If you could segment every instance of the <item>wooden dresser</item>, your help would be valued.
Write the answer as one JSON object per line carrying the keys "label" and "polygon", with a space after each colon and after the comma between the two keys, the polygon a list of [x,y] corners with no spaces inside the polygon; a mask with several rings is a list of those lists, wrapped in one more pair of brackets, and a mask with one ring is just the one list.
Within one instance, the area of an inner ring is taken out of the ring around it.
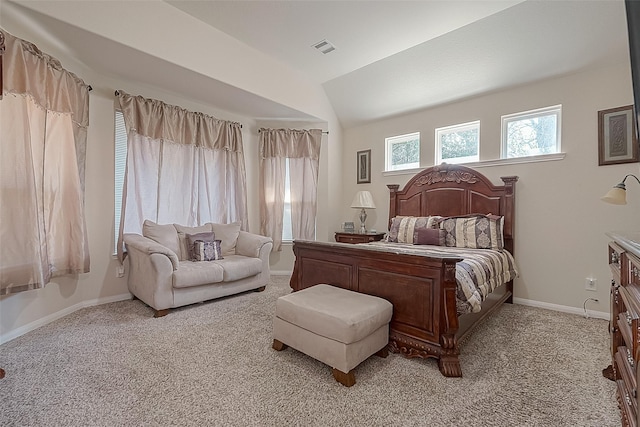
{"label": "wooden dresser", "polygon": [[608,252],[608,261],[612,272],[611,291],[611,309],[610,326],[612,365],[602,373],[611,379],[615,380],[617,385],[617,399],[621,411],[622,425],[637,427],[640,423],[638,404],[638,395],[637,391],[640,359],[640,250],[640,232],[613,232],[606,234],[614,240],[609,243]]}
{"label": "wooden dresser", "polygon": [[367,243],[376,241],[380,241],[385,235],[385,233],[365,233],[363,234],[359,233],[335,232],[335,238],[336,242],[357,244],[358,243]]}

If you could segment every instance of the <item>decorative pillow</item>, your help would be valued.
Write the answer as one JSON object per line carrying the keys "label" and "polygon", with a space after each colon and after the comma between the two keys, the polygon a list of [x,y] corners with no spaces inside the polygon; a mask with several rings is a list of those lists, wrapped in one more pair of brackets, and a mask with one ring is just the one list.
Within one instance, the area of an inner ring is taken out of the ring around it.
{"label": "decorative pillow", "polygon": [[415,231],[421,229],[437,228],[438,222],[442,217],[438,216],[419,217],[405,216],[397,216],[392,219],[391,226],[387,238],[387,242],[409,243],[413,243],[415,239]]}
{"label": "decorative pillow", "polygon": [[206,261],[219,260],[223,259],[221,251],[221,240],[208,241],[196,240],[193,244],[193,254],[194,256],[193,261]]}
{"label": "decorative pillow", "polygon": [[414,234],[414,238],[413,245],[430,245],[445,246],[445,231],[442,229],[417,229]]}
{"label": "decorative pillow", "polygon": [[503,226],[505,217],[492,215],[478,215],[472,215],[446,218],[440,221],[440,228],[445,231],[445,245],[451,247],[502,250],[504,246]]}
{"label": "decorative pillow", "polygon": [[186,234],[185,237],[186,243],[188,250],[188,259],[194,261],[195,259],[195,252],[194,248],[197,241],[206,242],[215,242],[215,232],[201,232],[203,233],[191,234]]}
{"label": "decorative pillow", "polygon": [[163,246],[171,250],[179,257],[181,252],[178,238],[178,234],[175,227],[171,224],[160,225],[148,220],[144,220],[143,226],[142,235],[153,240]]}
{"label": "decorative pillow", "polygon": [[217,238],[221,240],[221,247],[223,255],[234,255],[237,241],[239,234],[241,225],[238,221],[237,223],[225,224],[217,224],[215,223],[211,224],[214,232]]}
{"label": "decorative pillow", "polygon": [[212,232],[213,230],[211,223],[207,223],[207,224],[199,226],[190,227],[184,226],[177,224],[173,224],[176,229],[178,233],[178,237],[180,245],[180,249],[181,253],[177,254],[182,262],[184,260],[189,260],[192,258],[191,253],[191,245],[188,244],[186,237],[187,234],[194,234],[206,232]]}

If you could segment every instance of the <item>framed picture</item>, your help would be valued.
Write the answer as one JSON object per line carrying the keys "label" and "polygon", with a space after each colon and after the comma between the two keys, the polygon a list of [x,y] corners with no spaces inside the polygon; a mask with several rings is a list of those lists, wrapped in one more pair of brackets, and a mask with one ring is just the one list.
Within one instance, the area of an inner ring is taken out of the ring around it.
{"label": "framed picture", "polygon": [[357,184],[366,183],[371,183],[371,150],[357,151]]}
{"label": "framed picture", "polygon": [[632,105],[625,106],[601,111],[598,112],[598,150],[599,166],[606,165],[627,163],[631,163],[640,161],[633,109]]}

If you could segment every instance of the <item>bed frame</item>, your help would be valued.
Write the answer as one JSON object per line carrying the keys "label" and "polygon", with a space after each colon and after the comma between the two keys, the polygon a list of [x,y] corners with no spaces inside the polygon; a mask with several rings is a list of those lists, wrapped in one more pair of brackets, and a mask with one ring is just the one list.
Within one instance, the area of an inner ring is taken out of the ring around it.
{"label": "bed frame", "polygon": [[[481,312],[458,316],[456,309],[456,292],[455,265],[461,258],[429,257],[363,249],[358,245],[308,241],[294,241],[293,250],[296,258],[290,286],[295,291],[317,284],[325,283],[351,290],[384,298],[393,304],[393,316],[390,324],[389,349],[410,358],[437,358],[442,375],[453,377],[463,376],[459,359],[459,345],[475,326],[504,302],[512,302],[513,288],[512,281],[501,286],[484,301]],[[388,185],[390,192],[389,222],[395,216],[426,216],[433,215],[452,216],[473,213],[504,215],[504,228],[505,248],[513,254],[514,247],[515,191],[516,176],[502,177],[503,185],[495,186],[486,177],[474,170],[463,166],[442,164],[424,170],[413,177],[401,191],[398,185]]]}

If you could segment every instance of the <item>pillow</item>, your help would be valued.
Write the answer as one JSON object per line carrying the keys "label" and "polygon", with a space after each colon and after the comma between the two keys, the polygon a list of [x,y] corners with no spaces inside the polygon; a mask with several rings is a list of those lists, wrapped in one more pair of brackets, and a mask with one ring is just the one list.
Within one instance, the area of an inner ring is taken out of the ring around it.
{"label": "pillow", "polygon": [[178,224],[173,224],[177,231],[180,245],[180,250],[181,252],[177,254],[180,260],[191,260],[191,245],[189,245],[186,239],[186,234],[195,234],[205,232],[212,232],[214,228],[212,228],[210,223],[204,225],[192,227],[183,226]]}
{"label": "pillow", "polygon": [[445,245],[449,247],[455,247],[477,249],[485,249],[502,250],[504,246],[503,227],[504,217],[500,216],[474,214],[474,215],[451,217],[446,218],[440,221],[440,228],[445,231]]}
{"label": "pillow", "polygon": [[438,216],[419,217],[407,216],[397,216],[392,219],[391,226],[387,238],[387,242],[409,243],[413,243],[415,239],[415,231],[419,229],[437,228],[438,222],[442,217]]}
{"label": "pillow", "polygon": [[217,239],[221,240],[221,247],[223,255],[234,255],[237,241],[239,234],[241,225],[238,221],[237,223],[225,224],[217,224],[215,223],[211,224]]}
{"label": "pillow", "polygon": [[445,246],[445,231],[441,229],[419,229],[415,231],[413,245],[430,245]]}
{"label": "pillow", "polygon": [[187,234],[185,239],[188,250],[188,256],[186,259],[193,261],[195,260],[195,254],[194,245],[197,241],[206,242],[215,242],[215,232],[201,232],[203,233],[191,234]]}
{"label": "pillow", "polygon": [[223,259],[221,251],[221,240],[208,241],[196,240],[193,245],[193,261],[206,261],[219,260]]}
{"label": "pillow", "polygon": [[179,257],[181,253],[180,246],[178,238],[178,234],[175,227],[171,224],[160,225],[146,219],[143,224],[143,228],[142,232],[143,236],[151,239],[174,252]]}

